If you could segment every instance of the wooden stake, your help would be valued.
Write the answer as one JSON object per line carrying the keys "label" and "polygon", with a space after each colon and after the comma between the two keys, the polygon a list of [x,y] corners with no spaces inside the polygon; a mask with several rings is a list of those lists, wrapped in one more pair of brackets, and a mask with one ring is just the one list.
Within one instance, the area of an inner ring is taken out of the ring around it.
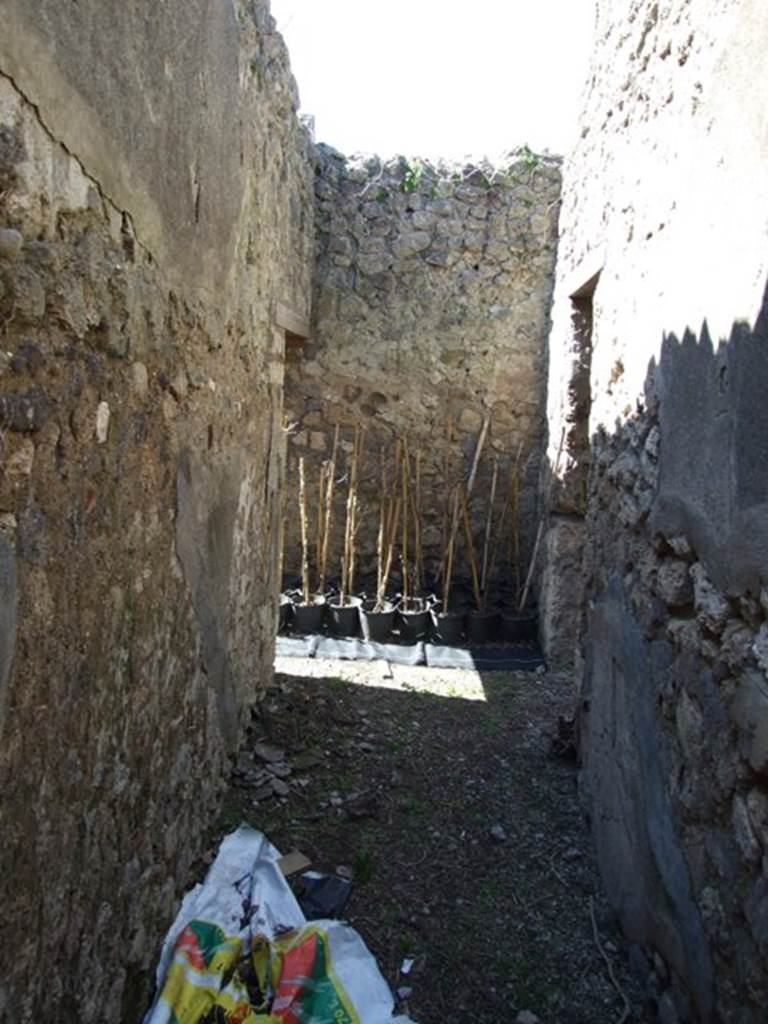
{"label": "wooden stake", "polygon": [[472,466],[468,480],[466,493],[468,500],[471,496],[482,451],[490,424],[490,417],[486,416],[482,426],[477,445]]}
{"label": "wooden stake", "polygon": [[[471,495],[473,489],[481,454],[490,424],[490,417],[486,417],[480,431],[472,465],[466,487],[466,499],[468,500]],[[454,539],[458,530],[459,522],[459,512],[457,506],[451,526],[451,532]]]}
{"label": "wooden stake", "polygon": [[389,503],[389,510],[384,533],[384,545],[385,555],[383,568],[377,591],[376,603],[374,609],[376,611],[382,611],[394,557],[394,553],[400,520],[401,496],[398,489],[400,477],[401,455],[401,441],[396,439],[393,473],[393,486],[394,496]]}
{"label": "wooden stake", "polygon": [[353,491],[352,518],[350,536],[349,566],[348,573],[348,595],[352,594],[354,590],[354,584],[356,565],[356,541],[359,528],[359,503],[358,499],[359,489],[359,469],[362,458],[363,446],[363,432],[357,424],[355,430],[353,461]]}
{"label": "wooden stake", "polygon": [[324,526],[321,557],[319,569],[319,593],[324,593],[326,584],[327,568],[332,519],[333,515],[333,497],[336,473],[336,464],[339,441],[340,426],[336,424],[334,434],[334,439],[331,458],[326,479],[326,494],[324,504]]}
{"label": "wooden stake", "polygon": [[278,546],[278,591],[282,592],[282,585],[284,570],[285,540],[287,520],[287,516],[283,515],[280,522]]}
{"label": "wooden stake", "polygon": [[309,561],[308,521],[307,510],[307,502],[304,457],[299,457],[299,508],[301,535],[302,557],[301,571],[304,603],[309,605],[311,595],[310,588]]}
{"label": "wooden stake", "polygon": [[318,485],[317,522],[315,549],[315,566],[318,571],[320,567],[322,558],[322,547],[324,532],[324,521],[325,499],[327,465],[322,463],[319,470]]}
{"label": "wooden stake", "polygon": [[[512,503],[513,496],[514,476],[519,472],[519,461],[523,445],[521,441],[513,465],[510,469],[510,476],[505,499],[502,509],[492,549],[489,570],[489,577],[493,577],[494,571],[502,544],[504,525]],[[519,585],[516,584],[515,595],[515,601],[519,592]],[[514,561],[513,553],[510,553],[510,566]],[[514,521],[511,528],[514,530]]]}
{"label": "wooden stake", "polygon": [[415,573],[414,578],[415,588],[420,597],[424,597],[423,561],[422,552],[421,523],[421,452],[417,451],[415,459],[415,492],[414,515],[414,559]]}
{"label": "wooden stake", "polygon": [[[439,569],[439,578],[445,581],[446,561],[449,537],[449,525],[452,521],[450,517],[451,509],[451,489],[447,486],[444,495],[442,522],[442,542],[441,549],[443,553]],[[446,424],[446,446],[443,453],[442,466],[443,481],[447,484],[449,477],[449,459],[450,447],[453,441],[452,434],[452,419],[449,415]]]}
{"label": "wooden stake", "polygon": [[484,602],[487,597],[488,566],[494,507],[498,476],[498,460],[494,455],[490,499],[484,540],[481,577],[481,589],[483,594]]}
{"label": "wooden stake", "polygon": [[510,482],[511,530],[511,545],[510,560],[514,569],[515,585],[515,593],[516,597],[520,595],[521,589],[520,531],[520,479],[521,475],[520,464],[520,456],[522,449],[522,441],[516,456],[513,475]]}
{"label": "wooden stake", "polygon": [[[449,600],[451,584],[453,564],[454,546],[454,536],[452,535],[448,538],[447,549],[445,555],[445,571],[443,587],[443,612],[447,614],[449,611]],[[453,511],[458,515],[458,499],[459,501],[458,488],[453,491]]]}
{"label": "wooden stake", "polygon": [[408,512],[409,508],[408,493],[409,462],[408,455],[407,440],[403,437],[402,444],[402,465],[401,469],[402,481],[402,543],[403,585],[403,609],[408,611],[409,597],[409,575],[408,552]]}
{"label": "wooden stake", "polygon": [[387,493],[387,478],[384,449],[382,447],[381,454],[381,480],[380,503],[379,529],[377,540],[377,585],[376,590],[377,596],[380,591],[384,565],[385,541],[385,534],[387,519],[387,508],[388,504]]}
{"label": "wooden stake", "polygon": [[382,610],[394,556],[394,553],[401,502],[401,498],[399,493],[395,498],[392,504],[391,515],[391,521],[392,527],[389,534],[389,540],[384,568],[375,606],[374,611],[380,611]]}
{"label": "wooden stake", "polygon": [[475,552],[470,523],[466,489],[461,489],[461,500],[462,512],[465,534],[472,575],[474,593],[477,610],[482,611],[483,605],[478,572],[477,560]]}
{"label": "wooden stake", "polygon": [[535,564],[543,532],[544,526],[549,510],[549,502],[551,494],[553,481],[558,471],[565,438],[565,427],[563,427],[555,462],[553,467],[544,501],[544,507],[540,516],[533,550],[525,583],[519,603],[519,611],[523,610],[532,581]]}
{"label": "wooden stake", "polygon": [[346,507],[346,513],[344,551],[341,562],[342,568],[342,574],[340,596],[340,603],[343,607],[353,584],[355,539],[356,527],[355,523],[357,507],[357,473],[360,439],[360,428],[356,424],[354,434],[353,449],[350,457],[348,479],[348,493]]}

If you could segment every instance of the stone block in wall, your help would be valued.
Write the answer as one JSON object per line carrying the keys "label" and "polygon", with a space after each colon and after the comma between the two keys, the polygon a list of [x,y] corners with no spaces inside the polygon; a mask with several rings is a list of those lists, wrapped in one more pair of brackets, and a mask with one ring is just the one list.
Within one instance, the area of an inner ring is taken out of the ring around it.
{"label": "stone block in wall", "polygon": [[[544,439],[544,348],[556,244],[554,232],[521,250],[510,267],[499,265],[511,255],[510,231],[521,235],[533,213],[553,224],[547,211],[558,199],[559,159],[540,157],[541,187],[536,191],[515,176],[469,181],[477,168],[423,164],[421,180],[414,188],[405,160],[377,161],[343,157],[319,146],[316,179],[318,246],[314,285],[314,336],[310,352],[292,366],[285,390],[288,408],[311,407],[322,418],[299,425],[312,479],[331,452],[334,425],[366,427],[365,469],[360,500],[377,520],[380,476],[377,465],[382,448],[391,454],[395,437],[407,435],[412,453],[423,452],[424,528],[430,574],[439,563],[442,532],[434,527],[445,503],[446,475],[467,474],[483,421],[490,411],[491,424],[470,512],[481,544],[493,455],[499,459],[505,488],[513,459],[521,446],[529,467],[523,482],[522,562],[527,561],[535,529],[535,468]],[[362,567],[375,560],[376,530],[362,527],[359,535]],[[299,533],[289,523],[285,566],[298,566]],[[509,543],[496,575],[510,586]],[[289,502],[295,507],[295,463],[289,459]],[[446,441],[448,420],[452,422],[453,440]],[[348,268],[335,265],[339,257],[350,261]]]}
{"label": "stone block in wall", "polygon": [[694,591],[688,563],[677,559],[667,559],[660,564],[656,579],[656,592],[659,598],[670,608],[678,608],[693,604]]}
{"label": "stone block in wall", "polygon": [[692,894],[685,857],[670,800],[656,712],[660,691],[671,669],[672,648],[662,641],[646,646],[642,631],[632,617],[620,578],[614,575],[590,612],[585,640],[586,661],[582,688],[581,745],[583,760],[582,783],[592,818],[599,863],[609,896],[629,937],[657,948],[693,993],[701,1018],[710,1020],[713,1004],[713,970],[700,913]]}
{"label": "stone block in wall", "polygon": [[585,535],[584,521],[551,516],[547,529],[542,556],[543,571],[539,595],[540,607],[540,631],[545,653],[550,662],[573,664],[581,614],[584,583],[583,555]]}
{"label": "stone block in wall", "polygon": [[739,732],[739,748],[742,755],[756,773],[768,773],[768,679],[764,673],[748,669],[741,673],[733,699],[732,715]]}
{"label": "stone block in wall", "polygon": [[[282,474],[281,367],[273,314],[276,300],[309,309],[314,174],[306,137],[295,119],[295,94],[285,52],[263,0],[241,4],[123,3],[110,10],[95,0],[83,0],[69,8],[44,0],[35,9],[15,0],[4,6],[0,48],[0,269],[0,815],[4,824],[0,853],[0,1019],[136,1022],[146,1006],[157,949],[218,811],[228,752],[236,745],[245,715],[273,670],[278,494]],[[269,55],[270,79],[261,79],[251,62]],[[206,30],[186,35],[177,29],[184,19]]]}

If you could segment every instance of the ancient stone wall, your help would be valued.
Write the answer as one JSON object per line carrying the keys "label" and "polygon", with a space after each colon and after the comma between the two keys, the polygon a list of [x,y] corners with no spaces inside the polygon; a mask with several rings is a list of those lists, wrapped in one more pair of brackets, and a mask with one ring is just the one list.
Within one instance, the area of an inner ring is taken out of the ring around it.
{"label": "ancient stone wall", "polygon": [[591,814],[603,877],[625,929],[637,943],[636,964],[647,963],[649,991],[664,1021],[763,1021],[768,990],[768,423],[768,307],[766,303],[768,196],[766,179],[768,86],[753,74],[768,27],[766,8],[751,0],[650,2],[601,0],[597,28],[597,43],[579,143],[565,165],[560,255],[550,347],[549,468],[554,474],[542,621],[550,656],[576,657],[581,677],[580,731],[583,791]]}
{"label": "ancient stone wall", "polygon": [[[295,574],[299,564],[295,487],[297,458],[303,455],[314,482],[322,462],[330,458],[334,425],[342,424],[341,441],[348,451],[355,423],[366,431],[362,479],[362,522],[358,538],[361,576],[371,575],[378,525],[379,495],[393,490],[391,461],[396,438],[407,438],[412,462],[420,452],[424,551],[427,574],[436,572],[444,539],[444,511],[451,480],[467,477],[485,417],[491,421],[471,506],[479,551],[487,515],[493,458],[500,464],[495,512],[498,523],[516,456],[520,464],[520,566],[524,572],[535,532],[537,466],[544,440],[545,366],[544,343],[548,327],[555,254],[560,179],[559,160],[518,149],[501,166],[436,166],[417,160],[344,157],[320,146],[316,171],[317,239],[313,339],[289,352],[286,371],[286,408],[290,435],[286,571]],[[332,567],[337,576],[346,491],[339,487]],[[496,565],[499,577],[510,579],[510,515]],[[468,573],[466,558],[462,555],[458,573]],[[382,486],[381,462],[389,469]]]}
{"label": "ancient stone wall", "polygon": [[246,712],[271,672],[278,517],[274,498],[282,480],[282,333],[274,322],[276,300],[308,316],[313,215],[310,146],[295,118],[296,97],[284,47],[264,3],[57,3],[4,3],[0,50],[0,903],[0,1019],[19,1021],[137,1021],[147,997],[159,944],[216,811],[223,769]]}

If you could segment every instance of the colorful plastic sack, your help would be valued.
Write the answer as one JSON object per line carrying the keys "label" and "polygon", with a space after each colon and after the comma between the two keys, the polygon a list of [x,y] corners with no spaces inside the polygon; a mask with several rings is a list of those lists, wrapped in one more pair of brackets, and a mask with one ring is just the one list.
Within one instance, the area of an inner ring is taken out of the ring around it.
{"label": "colorful plastic sack", "polygon": [[404,1017],[393,1018],[393,996],[359,934],[341,922],[329,920],[308,924],[276,863],[280,855],[261,833],[243,826],[226,838],[204,882],[188,893],[165,941],[157,971],[157,997],[143,1024],[410,1024]]}

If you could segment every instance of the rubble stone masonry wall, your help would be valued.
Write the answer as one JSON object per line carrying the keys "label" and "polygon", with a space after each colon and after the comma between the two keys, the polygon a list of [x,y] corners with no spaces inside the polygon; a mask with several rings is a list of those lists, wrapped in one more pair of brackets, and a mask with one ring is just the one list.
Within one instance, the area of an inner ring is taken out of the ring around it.
{"label": "rubble stone masonry wall", "polygon": [[582,680],[579,720],[583,785],[608,891],[647,971],[648,989],[664,1021],[697,1020],[758,1024],[768,1001],[768,390],[768,308],[766,301],[768,202],[768,85],[756,73],[768,27],[765,5],[749,0],[632,0],[600,0],[594,58],[579,142],[565,165],[561,238],[550,350],[550,468],[563,435],[566,447],[552,492],[543,601],[544,634],[550,655],[576,659]]}
{"label": "rubble stone masonry wall", "polygon": [[282,482],[282,332],[275,327],[274,304],[279,300],[308,317],[313,214],[310,145],[295,116],[296,91],[266,3],[219,4],[198,0],[157,4],[9,0],[4,6],[0,46],[0,907],[0,1019],[19,1021],[137,1021],[146,1002],[160,942],[215,812],[227,753],[234,748],[245,713],[272,671],[277,533],[276,494]]}
{"label": "rubble stone masonry wall", "polygon": [[[527,561],[535,531],[537,468],[545,438],[545,347],[553,282],[560,189],[560,160],[519,148],[500,165],[435,165],[419,160],[346,157],[322,146],[318,148],[316,175],[317,229],[313,338],[289,354],[286,370],[286,409],[290,433],[286,572],[296,573],[300,562],[298,520],[295,510],[296,459],[303,454],[315,482],[319,465],[330,457],[335,424],[342,424],[342,443],[349,449],[354,423],[365,429],[365,453],[361,483],[362,523],[358,540],[361,571],[370,573],[376,543],[382,460],[390,464],[396,438],[407,437],[412,459],[421,452],[426,569],[436,570],[443,540],[442,519],[449,480],[467,476],[485,416],[491,420],[472,507],[479,546],[487,513],[492,457],[499,459],[498,517],[511,465],[519,452],[523,468],[520,504],[522,563]],[[339,490],[332,572],[337,576],[345,490]],[[497,568],[508,576],[507,540]]]}

